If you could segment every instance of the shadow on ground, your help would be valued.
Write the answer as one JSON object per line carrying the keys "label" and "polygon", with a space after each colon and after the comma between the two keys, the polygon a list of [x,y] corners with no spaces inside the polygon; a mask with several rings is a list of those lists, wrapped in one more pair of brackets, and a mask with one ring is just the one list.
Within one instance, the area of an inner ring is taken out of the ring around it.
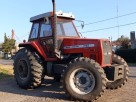
{"label": "shadow on ground", "polygon": [[68,100],[68,99],[65,94],[61,85],[62,84],[54,81],[55,80],[49,79],[45,79],[44,84],[43,82],[42,86],[36,89],[30,90],[26,90],[19,88],[15,81],[16,80],[12,77],[14,76],[10,76],[10,78],[8,77],[9,78],[4,78],[1,80],[0,81],[0,92],[2,92],[14,94],[29,96],[39,97],[48,98],[59,99]]}

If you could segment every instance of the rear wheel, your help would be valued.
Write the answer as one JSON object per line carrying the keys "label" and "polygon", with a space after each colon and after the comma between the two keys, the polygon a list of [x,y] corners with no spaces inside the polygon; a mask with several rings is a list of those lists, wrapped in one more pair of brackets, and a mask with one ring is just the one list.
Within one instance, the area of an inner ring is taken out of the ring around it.
{"label": "rear wheel", "polygon": [[128,66],[125,60],[119,56],[118,56],[114,54],[112,60],[113,60],[113,64],[117,64],[124,65],[124,77],[121,79],[117,80],[113,82],[108,82],[107,84],[107,88],[110,89],[116,89],[123,86],[124,84],[125,86],[126,81],[127,83],[129,71]]}
{"label": "rear wheel", "polygon": [[25,48],[20,50],[19,51],[16,55],[14,62],[14,74],[17,84],[22,88],[26,89],[31,88],[35,88],[41,85],[43,71],[43,67],[40,61],[40,59],[36,53],[34,52],[32,52],[28,49]]}
{"label": "rear wheel", "polygon": [[96,99],[100,97],[104,91],[106,84],[106,78],[105,74],[103,70],[98,63],[93,60],[91,60],[87,58],[78,58],[76,59],[70,63],[70,64],[64,75],[63,83],[64,87],[65,90],[67,95],[69,96],[73,99],[80,101],[91,101]]}

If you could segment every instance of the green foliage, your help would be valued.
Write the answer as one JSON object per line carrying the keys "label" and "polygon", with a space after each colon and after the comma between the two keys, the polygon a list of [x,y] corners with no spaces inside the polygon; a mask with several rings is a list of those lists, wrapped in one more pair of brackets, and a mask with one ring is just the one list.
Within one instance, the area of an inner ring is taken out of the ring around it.
{"label": "green foliage", "polygon": [[118,41],[121,45],[121,49],[126,49],[130,48],[130,41],[128,37],[121,36],[121,37],[117,39],[117,43]]}
{"label": "green foliage", "polygon": [[4,43],[2,44],[2,48],[4,53],[8,53],[12,51],[12,49],[16,48],[15,47],[15,42],[17,42],[13,39],[8,38],[6,35],[6,34],[5,32],[4,39]]}
{"label": "green foliage", "polygon": [[0,49],[2,47],[2,43],[0,43]]}

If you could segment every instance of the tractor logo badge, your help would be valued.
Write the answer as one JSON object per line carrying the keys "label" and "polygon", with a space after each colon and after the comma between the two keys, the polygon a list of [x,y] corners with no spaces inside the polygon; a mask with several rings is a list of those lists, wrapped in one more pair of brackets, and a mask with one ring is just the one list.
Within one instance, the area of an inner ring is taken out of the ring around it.
{"label": "tractor logo badge", "polygon": [[95,46],[95,44],[86,44],[82,45],[78,45],[70,46],[65,46],[64,49],[71,49],[84,48],[90,48]]}

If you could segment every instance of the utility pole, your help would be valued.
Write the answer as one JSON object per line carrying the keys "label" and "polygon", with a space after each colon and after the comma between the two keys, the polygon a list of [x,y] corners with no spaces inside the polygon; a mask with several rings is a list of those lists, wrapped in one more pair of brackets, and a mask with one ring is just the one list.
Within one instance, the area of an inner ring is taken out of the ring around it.
{"label": "utility pole", "polygon": [[120,34],[119,29],[119,7],[118,0],[117,1],[117,6],[116,4],[117,14],[117,25],[118,29],[117,27],[118,31],[118,39],[119,37],[119,32]]}

